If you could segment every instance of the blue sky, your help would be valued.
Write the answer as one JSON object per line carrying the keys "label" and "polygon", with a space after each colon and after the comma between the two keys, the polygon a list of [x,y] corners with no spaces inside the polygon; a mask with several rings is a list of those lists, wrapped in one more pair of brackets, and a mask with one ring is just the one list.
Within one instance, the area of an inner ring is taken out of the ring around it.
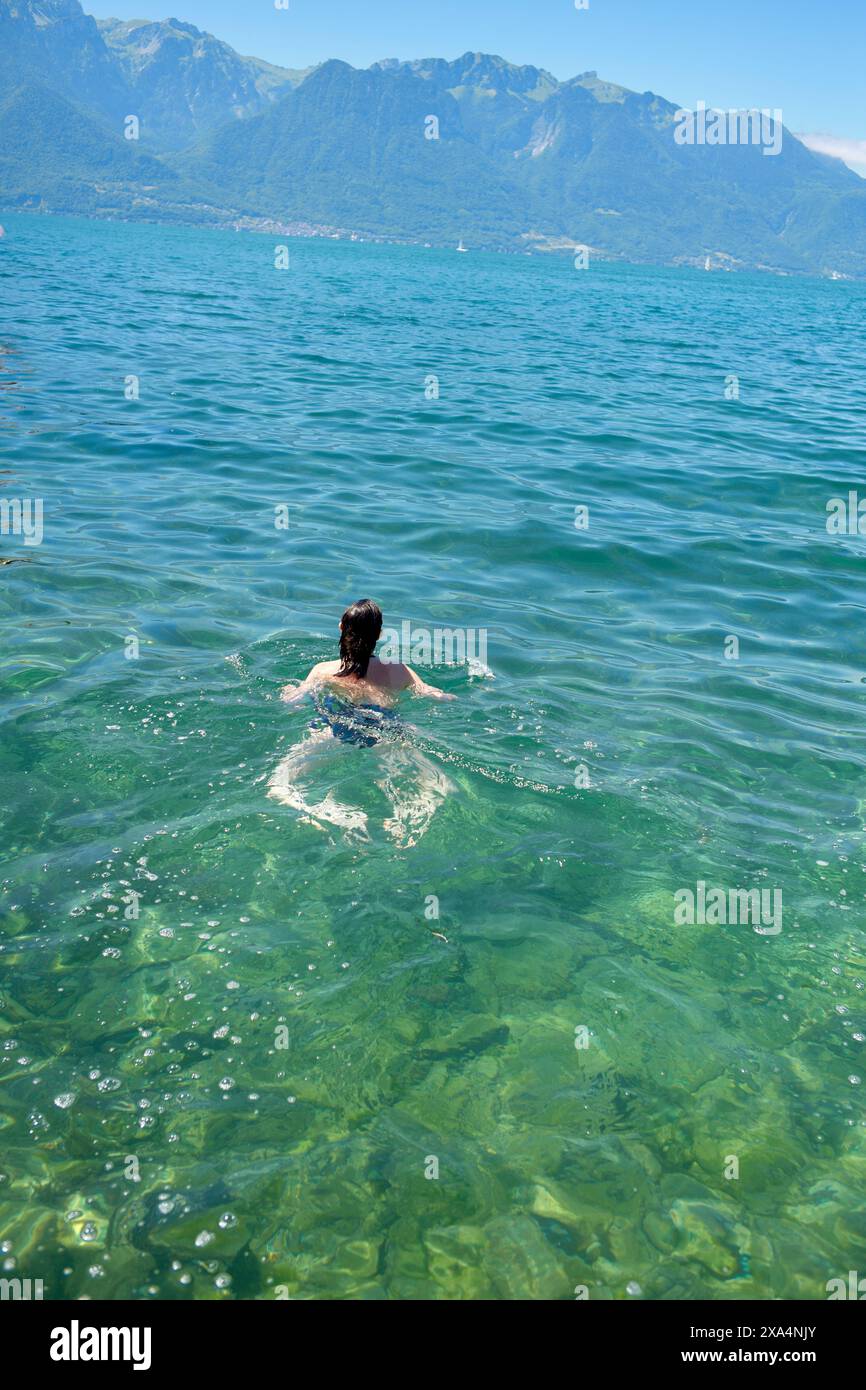
{"label": "blue sky", "polygon": [[176,6],[175,15],[213,33],[239,50],[286,66],[303,67],[334,56],[363,67],[382,57],[454,57],[470,49],[498,53],[516,63],[535,63],[563,79],[589,69],[639,91],[651,89],[688,107],[701,100],[718,107],[780,107],[787,127],[798,132],[820,132],[866,143],[864,63],[866,56],[866,0],[640,0],[589,0],[589,10],[576,10],[574,0],[289,0],[289,10],[277,10],[271,0],[83,0],[85,10],[100,17],[166,18],[165,6]]}

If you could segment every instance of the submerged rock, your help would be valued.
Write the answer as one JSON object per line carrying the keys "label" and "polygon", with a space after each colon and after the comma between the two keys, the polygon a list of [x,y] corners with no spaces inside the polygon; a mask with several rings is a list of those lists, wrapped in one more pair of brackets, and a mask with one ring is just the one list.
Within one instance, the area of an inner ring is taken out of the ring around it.
{"label": "submerged rock", "polygon": [[546,1181],[535,1186],[532,1193],[530,1208],[532,1213],[540,1218],[555,1221],[574,1232],[579,1246],[584,1251],[592,1250],[607,1233],[613,1220],[613,1212],[594,1207],[584,1196],[557,1183]]}
{"label": "submerged rock", "polygon": [[741,1270],[739,1255],[743,1243],[747,1243],[749,1238],[747,1230],[737,1224],[731,1215],[718,1207],[704,1202],[677,1199],[672,1205],[670,1215],[678,1237],[673,1258],[697,1263],[719,1279],[733,1279]]}
{"label": "submerged rock", "polygon": [[473,1056],[489,1048],[500,1045],[507,1041],[510,1035],[508,1027],[495,1017],[488,1015],[478,1015],[468,1019],[446,1034],[428,1039],[421,1049],[421,1056],[442,1058],[456,1056]]}
{"label": "submerged rock", "polygon": [[572,1297],[572,1285],[565,1262],[545,1239],[536,1223],[528,1215],[510,1216],[498,1217],[484,1228],[486,1247],[485,1265],[501,1298],[512,1300],[560,1300]]}
{"label": "submerged rock", "polygon": [[444,1298],[451,1300],[475,1300],[496,1297],[490,1273],[484,1269],[484,1234],[480,1227],[459,1225],[425,1232],[424,1243],[429,1274]]}

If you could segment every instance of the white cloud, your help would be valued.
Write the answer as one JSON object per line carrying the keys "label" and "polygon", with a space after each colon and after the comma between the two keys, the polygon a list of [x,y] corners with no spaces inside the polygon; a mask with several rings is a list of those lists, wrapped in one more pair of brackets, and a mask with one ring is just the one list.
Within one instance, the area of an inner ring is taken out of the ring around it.
{"label": "white cloud", "polygon": [[798,134],[797,138],[811,150],[840,159],[851,169],[862,177],[866,179],[866,140],[858,140],[821,133]]}

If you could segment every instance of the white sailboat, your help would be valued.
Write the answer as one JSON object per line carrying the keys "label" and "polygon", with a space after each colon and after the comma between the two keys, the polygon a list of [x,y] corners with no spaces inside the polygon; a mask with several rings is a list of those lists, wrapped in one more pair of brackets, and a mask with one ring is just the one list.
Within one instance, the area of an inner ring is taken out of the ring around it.
{"label": "white sailboat", "polygon": [[469,249],[464,246],[462,237],[461,236],[459,244],[456,250],[461,253],[467,253]]}

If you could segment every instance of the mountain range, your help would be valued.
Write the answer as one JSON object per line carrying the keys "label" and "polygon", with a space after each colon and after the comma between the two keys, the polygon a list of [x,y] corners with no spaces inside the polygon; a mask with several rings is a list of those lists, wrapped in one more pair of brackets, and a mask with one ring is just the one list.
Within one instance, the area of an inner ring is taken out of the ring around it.
{"label": "mountain range", "polygon": [[[866,183],[837,159],[811,151],[786,129],[775,157],[756,145],[686,145],[675,140],[678,105],[650,92],[635,93],[588,72],[565,82],[540,69],[473,52],[455,60],[386,61],[361,71],[335,59],[299,72],[240,55],[223,42],[179,20],[94,21],[75,0],[0,0],[0,207],[158,220],[330,229],[372,238],[505,250],[588,248],[597,255],[646,262],[866,277]],[[137,139],[126,138],[134,115]]]}

